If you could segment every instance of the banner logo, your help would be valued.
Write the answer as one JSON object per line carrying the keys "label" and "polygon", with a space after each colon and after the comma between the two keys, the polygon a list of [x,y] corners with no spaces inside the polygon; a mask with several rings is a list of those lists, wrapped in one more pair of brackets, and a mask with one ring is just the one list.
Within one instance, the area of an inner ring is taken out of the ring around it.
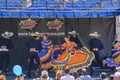
{"label": "banner logo", "polygon": [[57,19],[53,21],[48,21],[47,26],[48,26],[50,30],[58,30],[62,27],[63,23],[63,22]]}
{"label": "banner logo", "polygon": [[35,28],[36,23],[37,25],[36,21],[35,21],[30,18],[26,19],[28,20],[24,20],[20,21],[19,26],[22,28],[20,29],[32,30],[34,28]]}

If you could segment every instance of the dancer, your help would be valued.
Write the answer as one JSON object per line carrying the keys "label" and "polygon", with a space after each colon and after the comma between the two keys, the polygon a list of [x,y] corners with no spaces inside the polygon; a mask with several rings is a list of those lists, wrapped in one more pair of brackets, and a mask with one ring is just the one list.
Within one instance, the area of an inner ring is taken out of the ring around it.
{"label": "dancer", "polygon": [[51,63],[53,67],[67,67],[73,70],[75,69],[78,70],[82,68],[90,66],[94,58],[94,54],[90,52],[87,48],[81,48],[81,50],[77,50],[76,47],[77,49],[77,44],[75,42],[71,42],[67,37],[64,38],[65,42],[66,43],[63,43],[59,49],[63,50],[62,54],[58,56],[58,58],[57,59],[52,61]]}
{"label": "dancer", "polygon": [[[14,48],[13,47],[13,44],[11,40],[10,39],[11,36],[12,38],[13,34],[12,32],[5,31],[7,32],[2,33],[1,35],[2,37],[0,39],[0,74],[2,72],[6,74],[9,68],[10,58],[10,49]],[[3,66],[4,62],[5,64],[4,69]],[[2,69],[3,69],[3,70],[2,71]]]}
{"label": "dancer", "polygon": [[48,40],[48,34],[44,34],[43,36],[43,40],[41,41],[42,47],[42,49],[39,53],[40,60],[41,62],[40,61],[41,65],[41,69],[50,69],[52,67],[50,63],[51,63],[52,58],[53,48],[52,42],[49,38]]}
{"label": "dancer", "polygon": [[104,49],[102,42],[100,39],[98,39],[100,35],[96,32],[92,33],[91,33],[88,35],[94,37],[92,38],[91,38],[89,42],[89,46],[91,51],[94,52],[96,61],[97,61],[98,64],[99,62],[101,66],[102,64],[102,60],[100,59],[99,52],[100,50]]}
{"label": "dancer", "polygon": [[104,65],[106,62],[108,66],[113,67],[120,67],[120,41],[117,41],[114,45],[114,50],[115,50],[113,54],[112,52],[112,57],[109,57],[105,59],[107,60],[104,60]]}
{"label": "dancer", "polygon": [[112,55],[115,51],[116,52],[117,49],[114,47],[117,42],[120,42],[116,39],[118,39],[118,35],[116,35],[115,34],[114,39],[112,43]]}
{"label": "dancer", "polygon": [[31,36],[34,38],[32,39],[27,43],[27,47],[29,48],[29,57],[30,61],[29,62],[28,73],[27,74],[28,78],[31,78],[31,72],[34,61],[35,60],[37,64],[36,65],[35,69],[35,73],[37,73],[39,69],[40,65],[40,62],[38,54],[39,50],[41,47],[40,46],[41,44],[39,32],[34,32],[36,33],[32,33]]}
{"label": "dancer", "polygon": [[76,31],[71,31],[73,32],[69,32],[70,36],[70,41],[71,41],[75,42],[78,46],[78,48],[82,48],[82,45],[77,35]]}

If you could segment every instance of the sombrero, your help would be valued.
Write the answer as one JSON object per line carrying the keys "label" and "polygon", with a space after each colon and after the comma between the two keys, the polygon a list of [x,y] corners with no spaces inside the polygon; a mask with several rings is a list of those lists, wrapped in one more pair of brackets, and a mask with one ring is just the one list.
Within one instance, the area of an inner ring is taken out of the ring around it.
{"label": "sombrero", "polygon": [[4,37],[7,36],[12,37],[13,36],[13,32],[11,32],[6,31],[0,35]]}
{"label": "sombrero", "polygon": [[35,33],[31,33],[31,36],[41,36],[39,32],[33,32]]}
{"label": "sombrero", "polygon": [[89,36],[93,36],[97,37],[101,36],[96,32],[92,33],[90,33]]}
{"label": "sombrero", "polygon": [[72,32],[68,32],[68,34],[76,34],[76,31],[73,30]]}

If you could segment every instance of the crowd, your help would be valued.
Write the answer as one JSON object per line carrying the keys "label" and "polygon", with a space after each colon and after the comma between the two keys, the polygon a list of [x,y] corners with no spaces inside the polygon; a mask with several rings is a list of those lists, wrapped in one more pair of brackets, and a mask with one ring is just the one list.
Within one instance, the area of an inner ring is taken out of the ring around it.
{"label": "crowd", "polygon": [[41,73],[41,76],[38,78],[32,79],[35,80],[120,80],[120,67],[118,67],[117,69],[116,67],[116,72],[114,74],[108,75],[104,72],[100,73],[99,77],[95,79],[93,79],[88,73],[87,75],[87,70],[85,68],[81,70],[81,74],[80,74],[76,71],[72,71],[68,68],[64,69],[63,71],[59,71],[59,69],[56,73],[56,77],[54,78],[50,78],[48,74],[49,74],[47,70],[43,70]]}
{"label": "crowd", "polygon": [[[46,70],[42,70],[41,75],[39,77],[32,79],[35,80],[120,80],[120,67],[118,67],[117,69],[116,67],[116,72],[114,74],[108,75],[104,72],[101,72],[98,78],[94,79],[88,74],[87,75],[87,70],[85,68],[81,70],[81,74],[79,74],[76,70],[72,71],[68,68],[66,68],[62,70],[57,70],[56,72],[56,76],[54,78],[49,76],[49,74],[52,74],[50,73]],[[7,80],[5,75],[0,74],[2,75],[0,75],[0,80]],[[24,80],[24,76],[18,76],[20,77],[16,77],[15,80]]]}

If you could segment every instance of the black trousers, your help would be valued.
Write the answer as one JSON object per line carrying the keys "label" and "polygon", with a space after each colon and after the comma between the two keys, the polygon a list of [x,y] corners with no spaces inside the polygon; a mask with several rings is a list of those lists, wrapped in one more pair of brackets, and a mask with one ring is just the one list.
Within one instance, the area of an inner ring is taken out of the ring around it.
{"label": "black trousers", "polygon": [[102,60],[100,56],[99,51],[94,51],[95,57],[95,58],[98,64],[99,63],[101,67],[102,65]]}
{"label": "black trousers", "polygon": [[7,72],[9,68],[10,59],[10,55],[8,51],[0,51],[0,70],[2,70],[2,72]]}
{"label": "black trousers", "polygon": [[30,52],[29,55],[29,60],[30,58],[28,69],[28,76],[31,76],[31,71],[34,63],[34,59],[35,60],[37,64],[35,66],[35,70],[39,69],[40,65],[40,60],[37,52]]}

